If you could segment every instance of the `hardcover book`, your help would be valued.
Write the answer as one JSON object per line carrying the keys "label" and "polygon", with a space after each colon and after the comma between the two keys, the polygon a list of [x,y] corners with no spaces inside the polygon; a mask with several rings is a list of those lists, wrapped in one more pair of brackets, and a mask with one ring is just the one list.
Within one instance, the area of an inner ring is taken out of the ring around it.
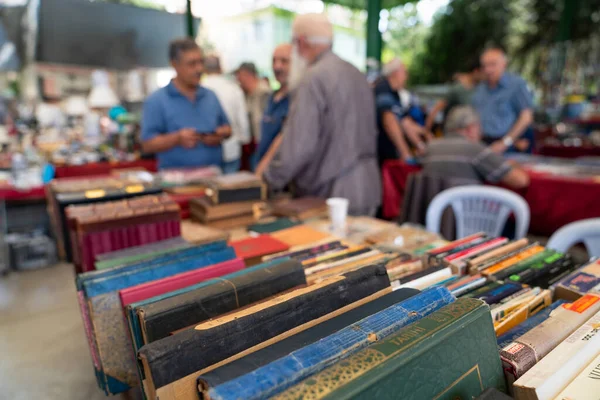
{"label": "hardcover book", "polygon": [[119,291],[126,288],[179,273],[203,267],[234,258],[234,251],[230,248],[224,248],[213,252],[205,252],[198,255],[156,265],[151,262],[141,264],[139,268],[125,267],[120,269],[99,271],[101,274],[80,277],[79,282],[83,294],[82,317],[89,318],[89,322],[84,320],[84,324],[90,324],[92,337],[88,336],[88,340],[95,343],[91,350],[98,352],[92,357],[97,360],[97,371],[101,376],[102,387],[106,393],[118,393],[124,391],[138,383],[135,361],[130,354],[131,342],[125,322],[119,296]]}
{"label": "hardcover book", "polygon": [[281,258],[290,258],[302,262],[309,259],[347,249],[349,246],[339,241],[328,241],[317,244],[312,244],[301,246],[295,246],[288,251],[268,256],[263,257],[263,260],[269,260]]}
{"label": "hardcover book", "polygon": [[498,346],[500,350],[507,346],[520,337],[532,329],[540,324],[548,318],[553,310],[566,303],[566,300],[558,300],[534,315],[530,317],[507,332],[499,336],[498,337]]}
{"label": "hardcover book", "polygon": [[263,256],[281,252],[289,249],[288,245],[268,235],[261,235],[257,237],[253,237],[236,241],[230,242],[230,244],[234,249],[237,256],[245,260],[246,264],[249,266],[259,264]]}
{"label": "hardcover book", "polygon": [[583,369],[573,380],[556,398],[558,400],[597,400],[597,394],[600,393],[600,354],[597,354],[594,360]]}
{"label": "hardcover book", "polygon": [[[390,291],[388,277],[383,267],[366,267],[361,269],[312,286],[297,290],[232,314],[205,322],[191,329],[149,344],[140,349],[139,357],[144,370],[146,395],[150,398],[155,398],[156,393],[162,398],[161,392],[154,391],[159,388],[177,393],[191,389],[193,394],[196,390],[196,376],[208,367],[215,368],[253,351],[282,339],[285,333],[292,334],[309,328],[310,323],[318,323],[321,317],[328,319],[334,317],[332,313],[370,296],[379,297]],[[361,304],[355,304],[352,309]]]}
{"label": "hardcover book", "polygon": [[468,399],[477,397],[487,388],[494,387],[505,392],[505,385],[488,307],[484,302],[474,299],[460,299],[402,329],[387,338],[377,342],[346,359],[335,364],[275,397],[277,399],[407,399]]}
{"label": "hardcover book", "polygon": [[600,295],[587,294],[572,304],[565,304],[553,311],[548,319],[526,333],[507,346],[502,349],[500,353],[506,377],[510,385],[522,376],[559,344],[596,313],[600,310]]}
{"label": "hardcover book", "polygon": [[291,247],[296,246],[306,245],[327,239],[333,238],[328,234],[317,230],[306,225],[297,226],[275,232],[271,234],[271,236],[287,244]]}
{"label": "hardcover book", "polygon": [[528,239],[525,238],[512,242],[498,248],[485,253],[474,258],[468,261],[470,273],[478,273],[479,269],[479,265],[492,259],[500,257],[518,250],[524,247],[529,243]]}
{"label": "hardcover book", "polygon": [[312,197],[305,197],[291,200],[287,202],[275,205],[273,208],[273,214],[277,216],[286,217],[291,217],[303,220],[319,216],[325,215],[327,211],[327,206],[325,200],[323,199]]}
{"label": "hardcover book", "polygon": [[[505,253],[501,255],[494,257],[488,259],[480,263],[475,267],[471,269],[471,274],[480,273],[485,270],[496,265],[512,258],[519,254],[526,252],[535,247],[539,245],[539,243],[535,242],[519,248],[513,251]],[[519,261],[514,259],[509,263],[511,265],[515,262]]]}
{"label": "hardcover book", "polygon": [[181,236],[188,242],[194,244],[206,244],[221,241],[227,241],[229,238],[229,233],[218,229],[209,227],[187,220],[183,220],[181,223]]}
{"label": "hardcover book", "polygon": [[179,236],[161,241],[143,245],[131,247],[107,253],[100,254],[96,256],[95,269],[106,269],[154,258],[161,255],[191,247],[192,245]]}
{"label": "hardcover book", "polygon": [[[454,297],[444,288],[433,288],[412,297],[371,315],[367,315],[363,319],[306,346],[292,351],[283,351],[283,355],[277,354],[277,359],[263,361],[261,356],[263,351],[268,352],[272,345],[252,355],[240,359],[199,377],[198,380],[201,399],[215,399],[242,398],[248,400],[268,398],[277,394],[307,378],[367,347],[375,340],[381,340],[408,325],[454,301]],[[393,293],[411,291],[414,289],[401,289]],[[311,329],[318,331],[322,324]],[[392,293],[383,297],[392,299]]]}
{"label": "hardcover book", "polygon": [[250,201],[257,201],[266,200],[266,187],[260,179],[250,172],[243,171],[237,173],[209,178],[202,182],[206,186],[205,195],[215,205],[227,203]]}
{"label": "hardcover book", "polygon": [[198,223],[203,224],[207,227],[214,229],[225,230],[229,230],[246,227],[257,222],[257,218],[254,214],[250,214],[234,217],[221,219],[205,222],[197,218],[195,214],[191,214],[191,221]]}
{"label": "hardcover book", "polygon": [[190,200],[190,211],[194,214],[203,222],[208,222],[216,220],[253,214],[255,209],[261,206],[262,202],[252,201],[229,203],[215,205],[207,198],[204,197]]}
{"label": "hardcover book", "polygon": [[150,343],[168,336],[173,332],[264,299],[269,297],[305,284],[306,282],[302,266],[298,262],[290,260],[278,260],[247,269],[239,272],[216,280],[170,293],[161,298],[156,298],[142,306],[138,306],[136,310],[141,326],[141,332],[145,343]]}
{"label": "hardcover book", "polygon": [[498,321],[494,323],[494,326],[497,336],[500,336],[542,310],[551,304],[552,300],[552,296],[550,290],[544,290],[510,312]]}
{"label": "hardcover book", "polygon": [[258,223],[248,226],[248,231],[253,232],[259,234],[263,234],[272,233],[278,231],[296,226],[301,224],[300,222],[292,220],[288,218],[279,218],[274,221],[268,222]]}
{"label": "hardcover book", "polygon": [[[382,254],[376,254],[371,256],[352,261],[346,262],[336,267],[332,267],[322,271],[313,274],[307,275],[307,282],[311,284],[320,282],[328,278],[350,272],[368,265],[383,265],[387,269],[389,264],[393,263],[394,256]],[[388,277],[389,275],[389,269],[388,271]]]}
{"label": "hardcover book", "polygon": [[588,364],[593,361],[595,355],[600,354],[600,312],[598,312],[515,382],[513,388],[516,399],[523,399],[550,400],[555,398],[577,375]]}
{"label": "hardcover book", "polygon": [[535,255],[544,251],[546,249],[542,246],[538,245],[533,245],[535,246],[528,247],[518,252],[514,255],[504,260],[481,271],[482,275],[486,276],[490,276],[495,274],[510,267]]}

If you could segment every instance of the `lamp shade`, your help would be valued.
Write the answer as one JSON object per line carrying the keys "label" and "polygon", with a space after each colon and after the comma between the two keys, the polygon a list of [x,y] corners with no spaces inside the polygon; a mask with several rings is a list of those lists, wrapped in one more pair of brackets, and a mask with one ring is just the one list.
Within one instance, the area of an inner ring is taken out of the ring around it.
{"label": "lamp shade", "polygon": [[88,111],[88,103],[84,96],[71,96],[66,99],[64,106],[65,113],[70,116],[81,116],[85,115]]}
{"label": "lamp shade", "polygon": [[91,91],[88,97],[88,106],[91,108],[110,108],[119,104],[119,100],[111,88],[107,85],[102,85],[100,86],[95,86]]}

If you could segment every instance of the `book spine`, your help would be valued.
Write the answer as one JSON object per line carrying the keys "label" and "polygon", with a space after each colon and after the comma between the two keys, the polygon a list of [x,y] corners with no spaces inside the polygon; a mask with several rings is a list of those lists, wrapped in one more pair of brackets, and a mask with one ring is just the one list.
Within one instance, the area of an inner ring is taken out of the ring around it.
{"label": "book spine", "polygon": [[480,299],[484,301],[488,304],[493,304],[497,303],[501,300],[521,290],[523,285],[511,283],[507,283],[499,287],[481,295],[474,297]]}
{"label": "book spine", "polygon": [[[486,313],[487,307],[481,301],[473,299],[461,299],[404,328],[395,334],[364,349],[345,360],[336,364],[280,394],[274,399],[358,399],[395,398],[399,399],[452,398],[446,394],[449,388],[467,398],[475,398],[486,387],[495,387],[500,390],[505,390],[500,364],[495,353],[494,336],[489,317]],[[460,342],[464,347],[459,360],[449,354]],[[433,372],[427,369],[434,359],[437,367]],[[469,346],[477,346],[477,351],[468,351]],[[460,372],[448,373],[446,367]]]}
{"label": "book spine", "polygon": [[562,254],[550,249],[548,249],[512,266],[493,275],[497,279],[503,279],[507,278],[512,275],[517,274],[525,270],[532,268],[536,266],[555,262],[558,259],[562,256]]}
{"label": "book spine", "polygon": [[247,399],[254,399],[270,397],[325,369],[329,366],[348,357],[373,343],[373,340],[381,340],[393,334],[402,328],[428,315],[453,302],[454,298],[446,288],[437,287],[423,292],[411,298],[364,319],[343,329],[338,332],[310,345],[295,351],[282,358],[210,390],[210,398],[214,399],[235,397]]}
{"label": "book spine", "polygon": [[545,290],[513,311],[503,318],[494,324],[496,335],[499,336],[505,333],[509,330],[515,327],[526,320],[531,316],[539,312],[549,305],[551,304],[551,291]]}
{"label": "book spine", "polygon": [[577,374],[586,365],[592,361],[595,355],[600,353],[600,313],[597,313],[573,333],[518,380],[514,383],[514,393],[517,398],[525,397],[528,393],[535,393],[539,399],[554,399],[560,392]]}
{"label": "book spine", "polygon": [[334,278],[329,282],[306,287],[250,308],[240,313],[209,321],[190,329],[147,345],[140,349],[140,355],[148,365],[154,387],[159,388],[195,372],[220,362],[302,325],[306,324],[371,295],[389,288],[389,281],[384,267],[365,267],[365,268]]}
{"label": "book spine", "polygon": [[556,400],[597,400],[600,392],[600,354],[598,354],[595,359],[582,370],[577,376],[556,398]]}
{"label": "book spine", "polygon": [[533,256],[545,250],[546,249],[542,246],[537,245],[519,252],[515,255],[492,266],[482,271],[481,273],[486,276],[493,275],[499,272]]}
{"label": "book spine", "polygon": [[570,304],[566,304],[554,311],[553,315],[544,322],[507,346],[500,353],[507,379],[511,383],[522,376],[561,342],[600,309],[600,295],[589,294]]}

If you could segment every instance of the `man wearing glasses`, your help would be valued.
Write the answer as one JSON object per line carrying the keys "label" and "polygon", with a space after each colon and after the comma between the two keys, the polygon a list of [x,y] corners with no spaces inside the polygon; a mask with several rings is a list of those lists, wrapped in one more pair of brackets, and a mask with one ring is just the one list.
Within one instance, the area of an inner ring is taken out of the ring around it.
{"label": "man wearing glasses", "polygon": [[200,86],[200,79],[204,70],[202,49],[191,38],[177,39],[170,44],[169,56],[172,67],[176,70],[176,75],[167,86],[158,90],[148,97],[144,104],[141,127],[143,151],[147,153],[156,153],[159,169],[219,165],[223,164],[221,142],[231,135],[231,129],[225,113],[215,94],[210,90]]}

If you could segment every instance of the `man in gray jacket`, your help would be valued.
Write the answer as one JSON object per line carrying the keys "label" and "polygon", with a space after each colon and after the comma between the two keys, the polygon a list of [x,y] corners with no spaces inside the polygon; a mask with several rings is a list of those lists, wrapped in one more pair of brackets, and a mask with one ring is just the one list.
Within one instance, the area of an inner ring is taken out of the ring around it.
{"label": "man in gray jacket", "polygon": [[341,197],[349,199],[349,214],[354,215],[373,215],[381,201],[381,184],[377,162],[377,130],[373,95],[364,75],[355,67],[341,59],[332,52],[333,29],[331,24],[323,14],[304,14],[296,17],[292,26],[293,38],[293,50],[289,84],[293,94],[290,112],[283,129],[281,146],[264,174],[264,178],[273,189],[283,188],[287,183],[293,183],[299,196]]}

